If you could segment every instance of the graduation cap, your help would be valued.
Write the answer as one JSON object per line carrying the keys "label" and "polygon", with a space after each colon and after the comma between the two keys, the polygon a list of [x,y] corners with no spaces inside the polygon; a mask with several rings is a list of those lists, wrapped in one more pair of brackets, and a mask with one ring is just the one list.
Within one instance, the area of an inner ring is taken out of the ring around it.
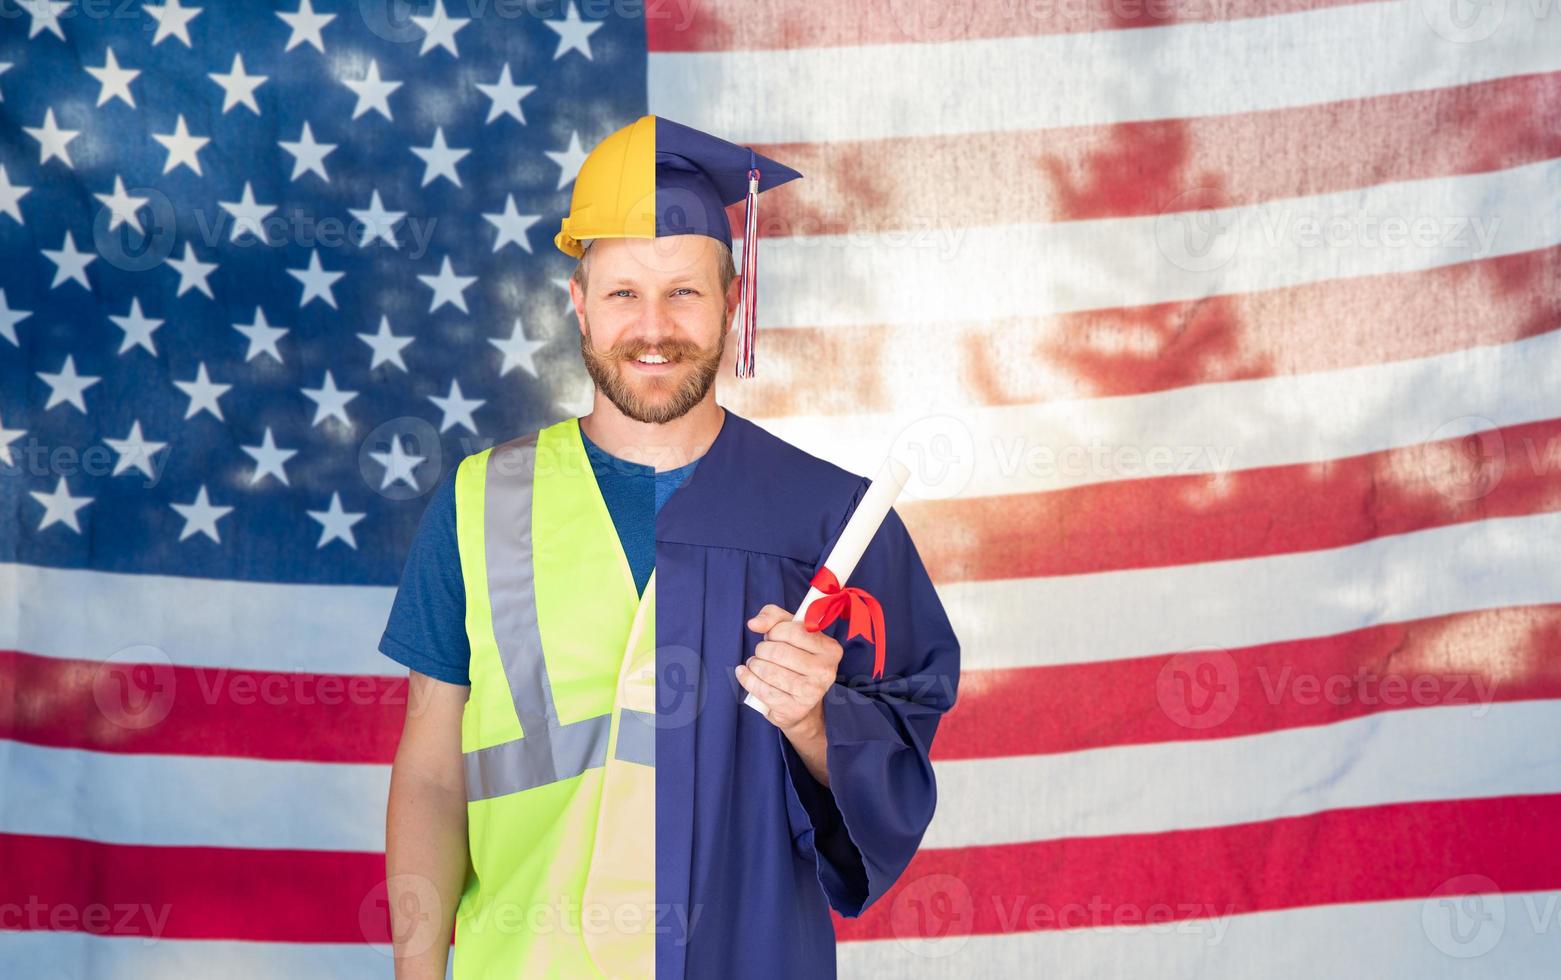
{"label": "graduation cap", "polygon": [[726,206],[745,200],[741,295],[738,312],[741,325],[736,354],[736,376],[746,378],[754,375],[757,239],[757,194],[803,175],[749,148],[661,117],[647,114],[603,139],[586,157],[575,180],[570,210],[554,240],[560,250],[576,259],[583,255],[587,241],[598,238],[653,238],[690,234],[704,234],[732,247]]}

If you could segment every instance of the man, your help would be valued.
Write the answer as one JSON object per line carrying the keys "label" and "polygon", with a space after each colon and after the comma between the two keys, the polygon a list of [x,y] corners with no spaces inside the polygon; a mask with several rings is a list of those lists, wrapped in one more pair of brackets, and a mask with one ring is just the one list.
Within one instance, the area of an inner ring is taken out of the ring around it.
{"label": "man", "polygon": [[[393,770],[387,825],[387,870],[399,977],[442,977],[453,923],[456,976],[829,977],[835,969],[831,908],[854,917],[884,893],[908,864],[932,816],[936,790],[928,754],[939,719],[956,698],[959,646],[903,522],[891,511],[849,580],[882,603],[884,636],[851,639],[843,622],[812,632],[790,617],[869,482],[790,446],[716,403],[713,383],[736,312],[745,304],[746,360],[751,366],[753,221],[745,229],[746,276],[735,276],[726,206],[766,189],[801,175],[747,149],[649,115],[606,138],[584,162],[556,245],[581,261],[569,286],[595,395],[592,411],[467,458],[435,491],[413,545],[380,650],[410,668],[411,704]],[[874,641],[885,644],[885,673],[873,680]],[[741,704],[746,690],[769,706],[767,716]]]}

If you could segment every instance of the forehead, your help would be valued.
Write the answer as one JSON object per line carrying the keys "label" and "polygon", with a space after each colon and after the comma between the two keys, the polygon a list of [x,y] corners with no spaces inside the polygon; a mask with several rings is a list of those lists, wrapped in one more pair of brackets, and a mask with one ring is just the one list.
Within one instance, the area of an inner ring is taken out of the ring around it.
{"label": "forehead", "polygon": [[702,235],[677,235],[651,239],[623,238],[596,239],[587,250],[583,261],[587,261],[592,282],[622,281],[643,283],[695,279],[716,280],[719,274],[720,243],[710,237]]}

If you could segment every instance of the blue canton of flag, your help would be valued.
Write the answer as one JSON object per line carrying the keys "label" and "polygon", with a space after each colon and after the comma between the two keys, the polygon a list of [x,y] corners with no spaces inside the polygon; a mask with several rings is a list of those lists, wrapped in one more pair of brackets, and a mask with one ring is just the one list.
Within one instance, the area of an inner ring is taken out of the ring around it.
{"label": "blue canton of flag", "polygon": [[564,285],[573,263],[551,245],[585,147],[646,111],[644,21],[580,8],[574,0],[393,2],[97,3],[0,0],[0,497],[0,563],[282,582],[394,584],[428,491],[461,456],[563,416],[587,386]]}

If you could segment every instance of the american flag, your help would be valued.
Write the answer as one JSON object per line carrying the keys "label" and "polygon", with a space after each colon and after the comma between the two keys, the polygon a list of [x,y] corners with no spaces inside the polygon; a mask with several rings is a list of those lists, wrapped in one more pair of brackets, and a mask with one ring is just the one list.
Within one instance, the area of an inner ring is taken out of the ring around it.
{"label": "american flag", "polygon": [[22,976],[385,975],[382,805],[406,690],[375,646],[425,493],[462,455],[583,409],[588,390],[561,290],[572,263],[550,246],[584,148],[646,110],[750,145],[807,175],[762,199],[758,380],[721,383],[722,402],[799,446],[862,473],[892,450],[917,464],[902,512],[963,642],[961,697],[934,744],[941,800],[922,850],[893,891],[859,920],[838,920],[841,973],[854,976],[1519,976],[1554,968],[1561,931],[1561,383],[1561,8],[1549,0],[1113,0],[1109,3],[747,2],[108,4],[4,1],[0,23],[0,501],[0,760],[0,972]]}

